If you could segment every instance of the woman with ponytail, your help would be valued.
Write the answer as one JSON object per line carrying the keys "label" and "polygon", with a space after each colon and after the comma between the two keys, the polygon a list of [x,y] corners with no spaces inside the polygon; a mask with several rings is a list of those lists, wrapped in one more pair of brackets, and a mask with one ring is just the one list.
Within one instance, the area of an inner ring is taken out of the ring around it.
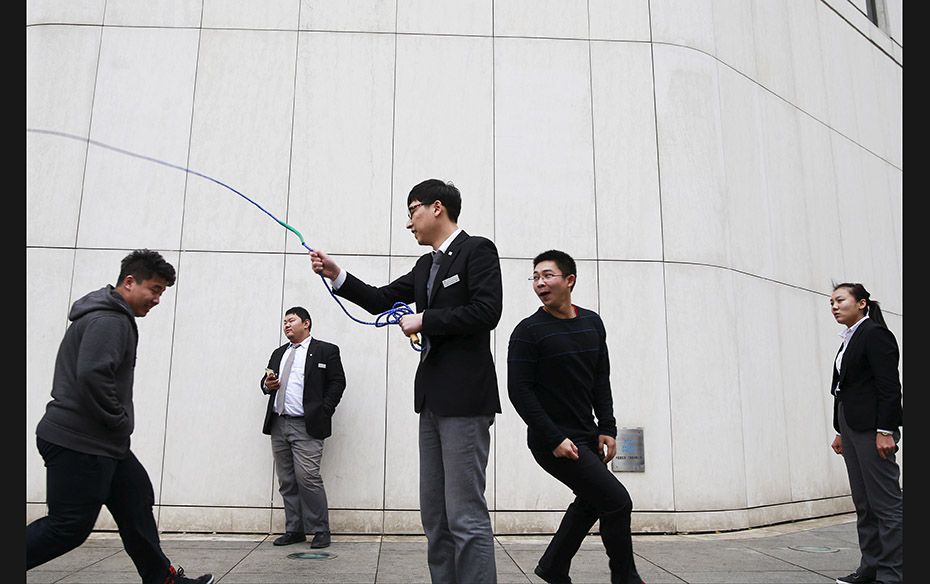
{"label": "woman with ponytail", "polygon": [[897,341],[886,325],[878,302],[870,299],[870,294],[861,283],[842,283],[835,286],[829,303],[835,320],[846,327],[840,334],[843,341],[834,361],[831,392],[834,397],[833,425],[837,435],[831,446],[836,453],[844,457],[857,516],[857,527],[861,558],[859,567],[854,573],[836,580],[838,584],[900,584],[903,580],[903,497],[899,482],[900,470],[895,458],[903,422],[901,385],[898,372],[899,352]]}

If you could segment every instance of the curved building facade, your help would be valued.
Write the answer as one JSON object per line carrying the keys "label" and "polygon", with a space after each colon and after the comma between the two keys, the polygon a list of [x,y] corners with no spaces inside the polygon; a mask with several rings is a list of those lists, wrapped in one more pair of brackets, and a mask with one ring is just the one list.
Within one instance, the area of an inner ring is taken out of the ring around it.
{"label": "curved building facade", "polygon": [[[561,248],[579,260],[575,303],[599,311],[607,327],[616,418],[621,428],[642,428],[644,472],[616,471],[634,500],[633,529],[644,533],[735,529],[851,511],[845,467],[832,450],[830,367],[840,341],[827,302],[833,281],[862,281],[880,302],[899,341],[902,334],[902,0],[359,0],[84,2],[27,1],[27,227],[26,522],[45,514],[45,472],[33,435],[49,396],[56,352],[73,300],[116,279],[121,257],[134,248],[158,249],[178,270],[177,283],[140,325],[133,448],[152,477],[162,531],[283,532],[283,514],[268,437],[260,433],[267,399],[257,387],[271,351],[282,343],[283,310],[301,304],[313,315],[312,335],[340,345],[348,383],[325,446],[323,470],[335,533],[419,533],[417,426],[411,385],[418,358],[398,329],[358,325],[333,301],[296,237],[228,187],[245,194],[368,282],[385,282],[407,271],[423,252],[405,229],[405,195],[420,180],[435,177],[454,182],[464,195],[460,227],[496,241],[502,260],[505,311],[492,339],[504,410],[494,425],[486,494],[497,534],[552,532],[573,495],[538,468],[525,446],[525,426],[506,398],[506,353],[510,331],[539,305],[530,288],[531,258],[544,249]],[[368,313],[346,303],[354,318],[370,320]],[[97,527],[115,527],[105,511]]]}

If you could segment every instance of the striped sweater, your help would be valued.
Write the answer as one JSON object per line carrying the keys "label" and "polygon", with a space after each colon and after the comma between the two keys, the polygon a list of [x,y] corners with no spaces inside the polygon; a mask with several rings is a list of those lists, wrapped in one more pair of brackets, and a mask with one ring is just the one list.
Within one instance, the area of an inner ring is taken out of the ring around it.
{"label": "striped sweater", "polygon": [[511,334],[508,351],[508,394],[517,412],[527,424],[527,443],[531,450],[552,451],[567,437],[577,444],[597,440],[598,435],[617,436],[609,376],[609,362],[605,328],[599,314],[578,306],[576,318],[560,319],[552,316],[541,307],[538,311],[521,321]]}

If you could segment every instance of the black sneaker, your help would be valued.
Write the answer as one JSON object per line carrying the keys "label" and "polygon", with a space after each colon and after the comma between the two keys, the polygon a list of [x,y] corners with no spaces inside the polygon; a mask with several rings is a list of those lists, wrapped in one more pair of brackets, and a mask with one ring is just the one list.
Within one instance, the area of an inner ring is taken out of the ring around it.
{"label": "black sneaker", "polygon": [[835,579],[837,584],[872,584],[874,581],[874,574],[870,575],[860,572],[858,569],[856,572],[840,578]]}
{"label": "black sneaker", "polygon": [[165,580],[165,584],[214,584],[214,578],[212,574],[206,574],[194,579],[185,576],[183,568],[179,567],[169,566],[169,573]]}

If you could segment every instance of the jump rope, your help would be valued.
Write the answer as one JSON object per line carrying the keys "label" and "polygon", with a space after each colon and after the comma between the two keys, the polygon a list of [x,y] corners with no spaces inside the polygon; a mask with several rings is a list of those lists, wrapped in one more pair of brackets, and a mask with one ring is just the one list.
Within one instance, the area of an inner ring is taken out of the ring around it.
{"label": "jump rope", "polygon": [[[267,215],[277,223],[297,236],[301,245],[310,252],[314,251],[305,241],[301,233],[295,228],[278,218],[254,200],[231,186],[217,179],[192,169],[164,161],[156,158],[133,152],[81,136],[57,131],[27,128],[26,132],[62,137],[78,141],[164,166],[203,178],[231,191],[246,200]],[[385,326],[399,323],[402,316],[415,313],[410,306],[403,302],[396,302],[390,309],[378,314],[374,321],[369,322],[354,317],[344,306],[322,274],[318,275],[332,298],[350,319],[360,324],[380,328]],[[419,337],[415,332],[408,336],[411,347],[418,352],[423,352]]]}

